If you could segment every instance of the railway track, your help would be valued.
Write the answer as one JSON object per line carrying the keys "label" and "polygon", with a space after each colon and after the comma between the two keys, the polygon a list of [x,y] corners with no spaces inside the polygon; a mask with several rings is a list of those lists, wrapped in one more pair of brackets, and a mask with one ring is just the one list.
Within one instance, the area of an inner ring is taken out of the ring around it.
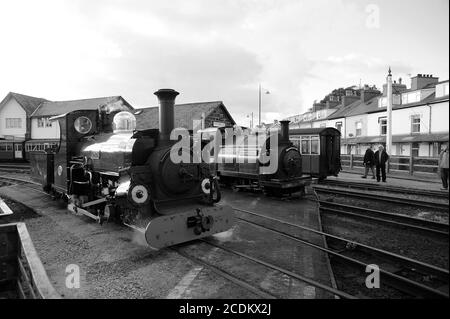
{"label": "railway track", "polygon": [[[213,242],[206,239],[201,239],[200,241],[206,244],[236,256],[252,263],[255,263],[288,276],[289,277],[323,290],[337,297],[347,299],[356,299],[355,296],[326,285],[318,281],[291,271],[260,259]],[[204,266],[221,276],[263,298],[273,299],[278,297],[273,294],[249,283],[228,271],[218,267],[210,263],[199,257],[184,252],[178,247],[171,249],[188,259],[196,263]]]}
{"label": "railway track", "polygon": [[370,200],[392,204],[396,204],[404,206],[409,206],[436,210],[443,211],[448,213],[449,206],[448,203],[443,203],[439,202],[418,200],[416,199],[404,198],[378,194],[364,193],[355,190],[345,189],[330,188],[322,185],[314,185],[313,187],[316,192],[321,193],[335,195],[339,195],[366,200]]}
{"label": "railway track", "polygon": [[[369,264],[348,256],[343,252],[336,249],[322,247],[283,230],[279,229],[287,226],[299,230],[313,233],[342,243],[349,244],[354,248],[373,256],[377,256],[396,264],[401,264],[403,268],[407,268],[412,272],[428,275],[448,285],[449,271],[429,264],[361,243],[331,234],[268,216],[234,207],[234,211],[253,217],[249,219],[241,216],[236,216],[239,221],[264,229],[290,239],[299,244],[305,245],[322,251],[346,264],[364,270]],[[227,252],[284,274],[290,277],[324,290],[340,298],[356,298],[350,294],[312,279],[243,253],[213,242],[209,240],[200,240],[205,243],[223,250]],[[412,296],[448,298],[449,294],[424,284],[380,268],[380,272],[387,283],[392,287]],[[223,269],[216,266],[198,257],[185,253],[177,247],[172,249],[177,251],[180,255],[206,267],[215,273],[229,280],[243,288],[263,298],[277,298],[273,294],[253,285]],[[27,184],[32,184],[34,189],[40,184],[18,177],[0,175],[0,178]],[[263,222],[251,220],[258,217]]]}
{"label": "railway track", "polygon": [[4,172],[21,173],[29,173],[30,171],[30,167],[29,165],[19,164],[12,164],[0,163],[0,172]]}
{"label": "railway track", "polygon": [[360,182],[356,182],[349,180],[336,180],[329,179],[321,181],[320,185],[326,185],[344,187],[352,189],[362,190],[377,191],[384,191],[392,193],[411,195],[426,196],[430,197],[448,199],[449,195],[448,191],[444,191],[421,189],[417,189],[398,186],[388,185],[382,185],[370,183]]}
{"label": "railway track", "polygon": [[400,227],[413,231],[421,231],[448,237],[449,235],[449,225],[444,223],[436,222],[424,219],[421,219],[399,214],[349,205],[321,200],[318,200],[322,212],[349,216],[353,218],[364,219]]}
{"label": "railway track", "polygon": [[[234,208],[234,210],[264,221],[256,221],[242,217],[237,217],[240,221],[251,224],[257,227],[261,227],[270,231],[291,239],[301,244],[309,246],[327,253],[332,257],[350,266],[355,267],[364,271],[369,264],[351,257],[336,249],[328,248],[323,247],[310,242],[288,232],[280,230],[280,226],[288,226],[294,229],[310,232],[324,236],[329,239],[348,244],[355,249],[383,261],[388,260],[391,264],[400,265],[402,269],[407,268],[410,272],[422,275],[432,276],[445,285],[448,285],[449,275],[449,271],[445,269],[400,255],[381,249],[360,243],[338,236],[285,221],[246,210]],[[392,287],[412,296],[420,296],[426,298],[449,298],[447,293],[411,279],[380,268],[380,272],[383,277],[385,282]]]}

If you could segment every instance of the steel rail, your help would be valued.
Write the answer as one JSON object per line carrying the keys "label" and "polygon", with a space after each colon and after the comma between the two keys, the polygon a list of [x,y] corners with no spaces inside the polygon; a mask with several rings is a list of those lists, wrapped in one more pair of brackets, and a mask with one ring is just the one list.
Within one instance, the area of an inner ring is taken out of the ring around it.
{"label": "steel rail", "polygon": [[173,247],[170,247],[170,249],[187,259],[188,259],[209,269],[216,274],[251,292],[258,296],[262,298],[269,299],[276,299],[278,298],[269,293],[246,282],[234,275],[207,262],[202,259],[193,256],[181,251],[181,249]]}
{"label": "steel rail", "polygon": [[369,183],[348,181],[340,180],[324,180],[319,184],[325,185],[336,186],[340,186],[350,188],[362,189],[380,191],[387,191],[411,195],[430,196],[439,197],[449,199],[449,193],[444,191],[427,190],[425,189],[410,188],[398,186],[386,185],[381,185]]}
{"label": "steel rail", "polygon": [[[440,280],[448,282],[449,276],[449,271],[445,269],[416,260],[387,251],[330,234],[303,226],[295,224],[245,210],[234,208],[234,210],[243,212],[252,215],[304,230],[341,241],[355,245],[361,249],[386,258],[395,259],[403,265],[407,265],[412,268],[421,270],[439,277]],[[366,267],[366,264],[341,254],[333,250],[327,250],[327,249],[300,238],[279,230],[242,218],[237,217],[238,219],[250,224],[252,224],[279,234],[286,237],[321,250],[345,260],[357,265]],[[418,290],[424,290],[435,296],[444,297],[448,298],[448,295],[439,291],[429,287],[383,270],[383,273],[396,281],[403,281],[410,286],[418,286]]]}
{"label": "steel rail", "polygon": [[[419,295],[423,297],[444,298],[448,298],[449,295],[436,289],[390,272],[380,268],[380,272],[384,277],[388,277],[392,287],[414,296]],[[239,219],[245,222],[274,232],[278,234],[291,239],[323,251],[333,256],[337,257],[346,263],[355,266],[360,267],[365,270],[369,264],[363,262],[347,256],[330,249],[325,248],[294,236],[259,224],[257,223],[248,221],[244,219]]]}
{"label": "steel rail", "polygon": [[318,192],[333,194],[337,194],[352,197],[367,199],[372,199],[372,200],[388,202],[397,204],[414,206],[418,207],[431,208],[440,210],[444,210],[448,212],[449,208],[448,204],[433,202],[429,202],[404,198],[404,199],[389,196],[385,196],[378,194],[370,194],[352,191],[346,190],[340,190],[332,188],[329,188],[317,185],[314,185],[313,188]]}
{"label": "steel rail", "polygon": [[210,245],[218,248],[241,257],[252,261],[256,263],[275,270],[285,274],[300,281],[305,282],[313,286],[317,287],[333,294],[334,295],[347,299],[356,299],[356,297],[344,292],[329,286],[323,284],[315,280],[293,272],[280,267],[257,258],[248,255],[229,248],[222,245],[219,245],[208,240],[200,239],[200,241],[204,242]]}
{"label": "steel rail", "polygon": [[[442,223],[397,214],[355,206],[319,200],[320,208],[323,211],[346,215],[353,217],[367,219],[402,227],[428,232],[439,235],[449,236],[449,225]],[[325,207],[330,206],[332,207]],[[346,209],[348,210],[341,210]]]}

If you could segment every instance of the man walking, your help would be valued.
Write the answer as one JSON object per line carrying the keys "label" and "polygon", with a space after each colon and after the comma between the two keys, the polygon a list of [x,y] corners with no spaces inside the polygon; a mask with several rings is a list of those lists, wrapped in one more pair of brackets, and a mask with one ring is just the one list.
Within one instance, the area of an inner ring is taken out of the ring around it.
{"label": "man walking", "polygon": [[378,150],[374,155],[374,161],[376,166],[376,170],[377,182],[380,182],[380,170],[381,172],[381,177],[383,182],[386,182],[386,163],[389,159],[389,155],[387,153],[384,149],[384,147],[380,145]]}
{"label": "man walking", "polygon": [[442,150],[439,156],[439,165],[441,178],[442,182],[442,186],[441,190],[448,190],[449,170],[449,156],[448,145],[443,145]]}
{"label": "man walking", "polygon": [[365,165],[365,174],[361,177],[366,179],[369,171],[369,168],[372,172],[372,179],[375,179],[374,160],[374,153],[372,149],[372,146],[369,146],[366,151],[364,156],[363,163],[364,167]]}

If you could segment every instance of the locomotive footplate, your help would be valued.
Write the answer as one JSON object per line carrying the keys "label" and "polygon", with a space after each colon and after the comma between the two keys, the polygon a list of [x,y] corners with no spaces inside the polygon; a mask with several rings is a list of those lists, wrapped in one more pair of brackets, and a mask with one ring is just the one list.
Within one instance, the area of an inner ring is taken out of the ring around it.
{"label": "locomotive footplate", "polygon": [[194,209],[181,213],[162,216],[152,219],[147,226],[145,230],[145,237],[148,244],[154,249],[158,249],[210,236],[216,233],[220,233],[229,230],[234,224],[234,215],[231,206],[222,206],[218,205],[216,206],[206,207]]}

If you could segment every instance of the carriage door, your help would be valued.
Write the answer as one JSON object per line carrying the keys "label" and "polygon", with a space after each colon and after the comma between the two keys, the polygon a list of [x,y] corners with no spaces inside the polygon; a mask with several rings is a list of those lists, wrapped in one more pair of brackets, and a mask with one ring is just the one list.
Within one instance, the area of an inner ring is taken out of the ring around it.
{"label": "carriage door", "polygon": [[15,159],[23,159],[23,148],[22,144],[14,144],[14,155]]}
{"label": "carriage door", "polygon": [[327,175],[330,173],[335,171],[334,164],[335,164],[334,153],[334,136],[330,135],[326,135],[325,137],[326,143],[325,148],[326,146],[326,153],[327,169],[326,173]]}

